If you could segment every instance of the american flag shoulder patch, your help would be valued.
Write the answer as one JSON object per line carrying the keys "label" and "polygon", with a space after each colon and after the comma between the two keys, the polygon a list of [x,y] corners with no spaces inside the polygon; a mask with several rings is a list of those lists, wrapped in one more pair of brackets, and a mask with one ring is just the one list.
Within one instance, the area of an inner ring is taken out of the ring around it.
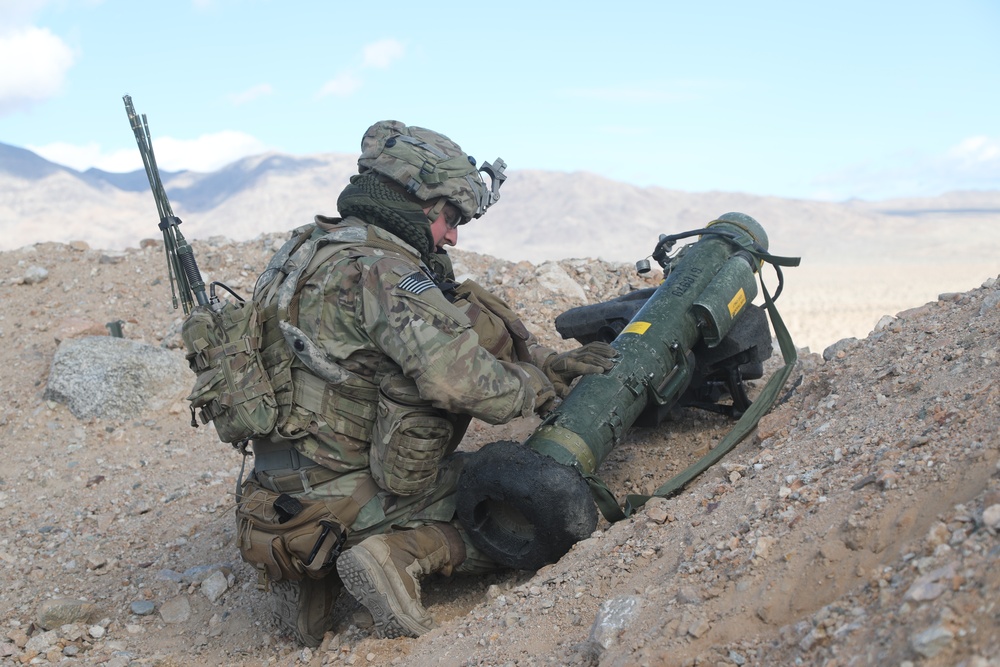
{"label": "american flag shoulder patch", "polygon": [[396,285],[401,289],[416,294],[420,294],[427,290],[436,287],[435,283],[424,274],[420,272],[416,272],[405,277]]}

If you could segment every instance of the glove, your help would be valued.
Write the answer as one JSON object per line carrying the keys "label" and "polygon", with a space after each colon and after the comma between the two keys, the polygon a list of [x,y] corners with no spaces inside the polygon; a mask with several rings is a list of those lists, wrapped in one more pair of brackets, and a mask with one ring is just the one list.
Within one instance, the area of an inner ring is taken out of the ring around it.
{"label": "glove", "polygon": [[552,354],[543,361],[542,369],[560,397],[564,398],[569,394],[571,384],[578,376],[590,374],[602,374],[613,367],[617,351],[609,344],[598,341],[589,343],[569,352]]}
{"label": "glove", "polygon": [[537,367],[525,362],[514,363],[500,361],[501,365],[511,369],[522,377],[529,392],[534,397],[531,406],[526,403],[522,412],[522,416],[529,416],[532,411],[540,416],[544,416],[554,407],[557,400],[557,394],[552,384],[541,370]]}

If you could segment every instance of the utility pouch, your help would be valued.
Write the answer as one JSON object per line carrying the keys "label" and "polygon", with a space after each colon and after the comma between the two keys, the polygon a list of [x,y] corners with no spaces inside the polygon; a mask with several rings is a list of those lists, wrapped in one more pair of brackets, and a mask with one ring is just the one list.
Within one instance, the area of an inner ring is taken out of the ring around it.
{"label": "utility pouch", "polygon": [[348,535],[345,518],[353,521],[357,512],[357,505],[351,497],[328,501],[311,500],[275,493],[258,485],[252,478],[244,482],[242,497],[236,509],[239,549],[243,559],[265,573],[270,581],[292,580],[299,581],[306,577],[321,578],[333,568]]}
{"label": "utility pouch", "polygon": [[531,361],[527,346],[530,334],[516,313],[502,300],[485,289],[473,280],[466,280],[455,289],[456,303],[466,302],[470,305],[464,309],[480,339],[480,345],[500,360],[513,362],[520,361]]}
{"label": "utility pouch", "polygon": [[212,422],[222,442],[236,443],[255,437],[262,437],[273,431],[278,415],[277,402],[260,354],[261,326],[257,305],[253,301],[226,302],[221,307],[197,306],[183,323],[182,335],[187,351],[186,357],[191,368],[198,376],[195,385],[188,398],[192,414],[192,425],[197,426],[195,415],[199,416],[202,423]]}
{"label": "utility pouch", "polygon": [[421,398],[414,382],[402,375],[389,375],[380,384],[376,418],[372,435],[370,454],[370,468],[373,478],[380,487],[397,495],[415,495],[430,488],[436,479],[439,465],[443,457],[455,448],[463,435],[469,420],[454,418]]}

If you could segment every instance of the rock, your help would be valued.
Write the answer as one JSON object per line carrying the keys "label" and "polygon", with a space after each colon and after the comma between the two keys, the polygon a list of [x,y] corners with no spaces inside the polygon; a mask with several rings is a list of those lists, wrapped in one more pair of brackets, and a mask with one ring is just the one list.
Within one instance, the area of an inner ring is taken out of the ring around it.
{"label": "rock", "polygon": [[932,525],[928,530],[925,540],[928,547],[932,550],[938,546],[946,543],[950,537],[950,533],[948,530],[947,525],[939,521]]}
{"label": "rock", "polygon": [[233,570],[230,565],[219,563],[197,566],[186,569],[182,576],[183,583],[194,584],[200,584],[210,577],[221,572],[225,577]]}
{"label": "rock", "polygon": [[75,623],[88,623],[98,614],[98,607],[93,604],[70,598],[54,598],[43,602],[38,609],[37,618],[37,624],[44,629],[48,630]]}
{"label": "rock", "polygon": [[664,524],[667,520],[669,515],[666,509],[661,506],[655,506],[646,510],[646,516],[651,521],[658,524]]}
{"label": "rock", "polygon": [[926,601],[935,599],[946,591],[947,587],[939,583],[922,580],[918,580],[909,588],[904,596],[904,599],[916,601]]}
{"label": "rock", "polygon": [[949,630],[940,625],[936,625],[926,630],[916,634],[911,637],[911,645],[914,651],[926,658],[932,658],[949,645],[953,641],[954,637],[953,633]]}
{"label": "rock", "polygon": [[536,277],[538,284],[546,289],[563,297],[585,303],[587,299],[586,293],[582,287],[570,277],[568,273],[556,262],[545,262],[536,269]]}
{"label": "rock", "polygon": [[210,576],[205,579],[201,584],[201,591],[213,604],[225,593],[229,586],[227,576],[222,572],[217,570]]}
{"label": "rock", "polygon": [[873,330],[875,332],[879,332],[884,330],[891,326],[896,320],[896,318],[892,316],[888,315],[883,315],[876,324]]}
{"label": "rock", "polygon": [[55,646],[59,638],[58,632],[54,630],[51,630],[34,635],[30,638],[24,648],[26,652],[44,653],[49,649]]}
{"label": "rock", "polygon": [[162,604],[160,608],[160,615],[164,622],[169,624],[186,622],[190,618],[191,610],[189,601],[185,595],[180,595]]}
{"label": "rock", "polygon": [[695,638],[699,638],[703,636],[711,629],[711,625],[708,619],[702,618],[697,620],[688,628],[687,633]]}
{"label": "rock", "polygon": [[[956,564],[952,562],[927,573],[917,578],[904,595],[904,599],[915,601],[926,601],[935,599],[948,590],[948,585],[957,572]],[[940,583],[943,579],[947,583]]]}
{"label": "rock", "polygon": [[998,307],[1000,303],[1000,290],[995,290],[987,294],[982,303],[978,314],[981,317],[986,315],[991,310]]}
{"label": "rock", "polygon": [[124,339],[107,337],[87,337],[63,342],[56,350],[43,398],[65,404],[77,419],[97,418],[126,420],[133,418],[146,409],[158,409],[176,400],[178,395],[189,391],[193,383],[193,376],[182,356],[164,349]]}
{"label": "rock", "polygon": [[842,355],[837,355],[858,342],[857,338],[852,337],[848,338],[844,338],[823,350],[822,356],[825,361],[830,361],[836,358],[842,358]]}
{"label": "rock", "polygon": [[130,609],[132,613],[138,616],[147,616],[151,614],[155,611],[155,605],[152,601],[144,600],[131,602]]}
{"label": "rock", "polygon": [[771,412],[764,415],[758,423],[758,438],[762,441],[777,436],[786,430],[788,426],[788,417],[786,413],[776,412]]}
{"label": "rock", "polygon": [[696,589],[690,586],[682,586],[677,593],[677,600],[686,604],[699,604],[702,600]]}
{"label": "rock", "polygon": [[19,628],[16,628],[7,634],[7,638],[19,649],[23,649],[27,644],[29,637],[23,629]]}
{"label": "rock", "polygon": [[983,523],[990,529],[994,531],[1000,531],[1000,504],[995,504],[986,508],[983,513]]}
{"label": "rock", "polygon": [[769,558],[773,545],[777,542],[776,538],[769,536],[761,536],[758,539],[754,547],[753,555],[763,560],[767,560]]}
{"label": "rock", "polygon": [[22,284],[28,285],[37,284],[45,281],[48,277],[48,271],[42,267],[33,265],[26,270],[22,278]]}
{"label": "rock", "polygon": [[631,595],[611,599],[604,602],[599,608],[589,633],[588,642],[598,650],[610,648],[616,644],[620,635],[626,630],[630,622],[637,616],[642,604],[640,597]]}
{"label": "rock", "polygon": [[190,583],[190,581],[186,582],[183,574],[169,569],[163,569],[157,572],[156,577],[158,580],[169,581],[176,583]]}

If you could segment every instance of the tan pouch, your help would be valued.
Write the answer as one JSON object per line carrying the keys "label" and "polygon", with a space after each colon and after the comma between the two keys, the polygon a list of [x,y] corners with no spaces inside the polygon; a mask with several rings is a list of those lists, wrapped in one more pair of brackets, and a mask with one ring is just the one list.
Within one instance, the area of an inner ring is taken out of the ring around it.
{"label": "tan pouch", "polygon": [[501,361],[530,361],[527,345],[530,335],[523,323],[514,311],[503,301],[472,280],[466,280],[455,289],[456,305],[466,302],[469,304],[464,309],[480,339],[480,344]]}
{"label": "tan pouch", "polygon": [[271,581],[291,580],[298,581],[306,577],[321,578],[332,569],[348,535],[347,526],[356,518],[357,504],[353,498],[341,498],[334,501],[317,501],[276,493],[262,487],[251,479],[244,482],[242,497],[236,509],[239,546],[242,558],[264,572]]}
{"label": "tan pouch", "polygon": [[[380,383],[378,403],[370,453],[370,468],[373,478],[380,487],[397,495],[414,495],[431,488],[437,476],[438,467],[443,457],[457,446],[455,422],[445,411],[434,407],[420,397],[414,382],[402,375],[389,375]],[[458,440],[465,434],[462,427]]]}

